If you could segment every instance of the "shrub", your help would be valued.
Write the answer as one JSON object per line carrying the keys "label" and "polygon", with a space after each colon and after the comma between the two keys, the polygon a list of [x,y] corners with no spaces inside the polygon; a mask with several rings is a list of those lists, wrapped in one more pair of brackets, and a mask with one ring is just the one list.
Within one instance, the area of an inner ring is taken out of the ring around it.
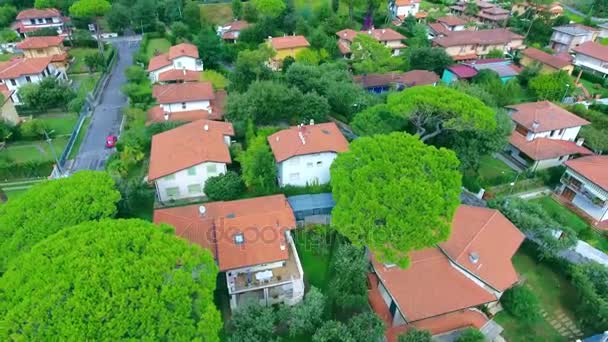
{"label": "shrub", "polygon": [[400,335],[398,338],[398,342],[430,342],[432,341],[432,337],[431,333],[427,330],[420,330],[413,328],[409,330],[404,334]]}
{"label": "shrub", "polygon": [[537,321],[541,318],[540,313],[540,305],[537,298],[531,290],[523,286],[515,286],[504,293],[501,298],[500,301],[503,307],[507,312],[521,321],[527,323],[533,323]]}
{"label": "shrub", "polygon": [[20,126],[20,131],[22,138],[32,140],[36,140],[44,137],[44,133],[47,128],[43,120],[36,119],[32,119],[24,122]]}
{"label": "shrub", "polygon": [[608,328],[608,270],[604,265],[593,262],[573,267],[572,276],[572,283],[577,289],[578,299],[577,316],[583,325],[590,330],[603,331]]}
{"label": "shrub", "polygon": [[227,173],[212,177],[207,180],[204,186],[204,194],[211,200],[216,201],[237,199],[245,190],[244,182],[238,174],[232,171],[228,171]]}
{"label": "shrub", "polygon": [[474,176],[466,173],[463,175],[462,182],[464,187],[468,190],[474,193],[476,193],[480,191],[482,187],[481,186],[478,179]]}
{"label": "shrub", "polygon": [[466,328],[456,340],[456,342],[484,342],[485,338],[483,334],[478,330],[474,328]]}

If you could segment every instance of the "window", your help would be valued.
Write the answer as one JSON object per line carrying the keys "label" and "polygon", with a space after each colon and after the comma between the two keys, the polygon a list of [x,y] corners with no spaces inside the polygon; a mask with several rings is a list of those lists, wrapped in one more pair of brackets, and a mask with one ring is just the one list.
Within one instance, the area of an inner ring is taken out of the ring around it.
{"label": "window", "polygon": [[208,175],[209,174],[213,174],[217,173],[217,165],[215,164],[208,164],[206,167]]}
{"label": "window", "polygon": [[299,179],[299,173],[292,173],[290,174],[289,175],[289,179],[292,181],[294,181]]}
{"label": "window", "polygon": [[177,187],[169,187],[171,188],[166,188],[165,190],[167,197],[169,197],[171,198],[179,196],[179,188]]}
{"label": "window", "polygon": [[308,168],[312,168],[313,167],[313,163],[311,162],[307,162],[307,166]]}
{"label": "window", "polygon": [[16,79],[10,79],[11,85],[16,86],[17,84],[15,80]]}
{"label": "window", "polygon": [[30,83],[31,83],[31,77],[29,76],[27,76],[25,77],[27,82]]}
{"label": "window", "polygon": [[565,131],[565,129],[561,129],[560,131],[559,129],[558,135],[563,135]]}
{"label": "window", "polygon": [[192,167],[187,170],[187,174],[190,176],[192,176],[196,175],[196,167]]}
{"label": "window", "polygon": [[199,184],[190,184],[192,185],[188,185],[188,193],[192,195],[193,194],[200,194],[202,191],[202,186]]}
{"label": "window", "polygon": [[242,245],[244,242],[244,237],[243,233],[239,233],[234,235],[234,240],[235,244],[240,245]]}
{"label": "window", "polygon": [[178,68],[181,68],[182,66],[182,65],[181,61],[177,61],[177,63],[176,63]]}
{"label": "window", "polygon": [[316,167],[321,167],[323,163],[322,161],[317,161],[316,165],[318,166]]}
{"label": "window", "polygon": [[37,51],[36,49],[37,53],[42,54],[44,53],[44,50],[42,49],[37,49]]}
{"label": "window", "polygon": [[175,174],[171,174],[166,176],[163,178],[163,180],[168,181],[176,180],[175,179]]}
{"label": "window", "polygon": [[184,102],[182,102],[181,107],[182,105],[182,109],[186,109],[186,103]]}
{"label": "window", "polygon": [[551,132],[551,136],[555,136],[558,135],[558,130],[554,130]]}

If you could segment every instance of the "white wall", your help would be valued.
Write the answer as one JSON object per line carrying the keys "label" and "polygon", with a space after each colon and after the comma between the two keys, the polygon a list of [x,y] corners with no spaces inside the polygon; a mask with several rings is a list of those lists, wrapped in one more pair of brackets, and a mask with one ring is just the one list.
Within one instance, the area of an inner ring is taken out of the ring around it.
{"label": "white wall", "polygon": [[165,111],[170,112],[178,112],[196,110],[202,110],[200,109],[208,110],[210,107],[210,101],[193,101],[189,102],[185,102],[185,107],[184,109],[182,103],[160,104],[161,108]]}
{"label": "white wall", "polygon": [[173,59],[171,64],[169,65],[150,72],[149,75],[150,80],[154,82],[158,81],[158,75],[163,72],[176,69],[180,70],[199,71],[203,71],[203,64],[201,60],[197,59],[187,56],[183,56]]}
{"label": "white wall", "polygon": [[303,186],[315,183],[324,184],[330,182],[330,174],[329,170],[332,162],[338,155],[333,152],[324,152],[317,154],[311,154],[292,157],[278,164],[278,174],[279,186],[293,185],[296,186]]}
{"label": "white wall", "polygon": [[584,55],[580,54],[576,54],[574,65],[581,66],[589,68],[604,74],[604,75],[608,75],[608,62],[603,62],[597,59]]}
{"label": "white wall", "polygon": [[602,221],[608,219],[608,205],[603,207],[593,204],[588,198],[583,195],[577,194],[572,201],[573,204],[584,211],[598,221]]}
{"label": "white wall", "polygon": [[569,159],[570,155],[566,155],[559,158],[548,159],[544,160],[536,161],[532,167],[531,169],[535,171],[541,170],[561,165],[566,161]]}
{"label": "white wall", "polygon": [[[226,164],[222,163],[208,162],[194,166],[195,174],[190,176],[187,169],[174,173],[174,180],[167,177],[160,178],[155,181],[158,198],[162,201],[168,201],[171,199],[180,199],[198,197],[204,196],[203,189],[204,185],[208,178],[222,174],[226,172]],[[169,197],[167,194],[167,189],[177,187],[179,190],[179,194],[174,197]],[[199,185],[200,192],[189,193],[188,188],[191,185]],[[214,164],[216,168],[216,173],[210,173],[206,170],[208,166],[212,167]]]}
{"label": "white wall", "polygon": [[[15,91],[11,97],[15,105],[19,105],[21,103],[17,94],[20,87],[26,84],[31,83],[39,83],[45,76],[42,74],[33,74],[31,75],[23,75],[17,78],[13,79],[14,83],[9,79],[1,79],[0,84],[5,84],[10,91],[14,90]],[[59,70],[50,63],[48,66],[48,71],[43,73],[52,78],[59,74],[58,78],[66,80],[67,78],[64,71]]]}
{"label": "white wall", "polygon": [[559,130],[540,132],[535,133],[532,135],[533,139],[540,138],[548,138],[558,140],[575,141],[579,132],[582,127],[578,126],[577,127],[573,127],[565,129],[560,135]]}
{"label": "white wall", "polygon": [[420,4],[416,3],[408,6],[400,6],[396,7],[396,16],[407,16],[410,14],[414,16],[418,13],[419,9],[419,5]]}

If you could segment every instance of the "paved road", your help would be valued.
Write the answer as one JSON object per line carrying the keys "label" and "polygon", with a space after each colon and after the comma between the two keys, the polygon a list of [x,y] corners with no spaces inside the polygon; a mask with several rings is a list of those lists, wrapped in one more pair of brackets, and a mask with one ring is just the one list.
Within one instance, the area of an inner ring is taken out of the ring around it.
{"label": "paved road", "polygon": [[[563,7],[577,15],[578,15],[584,18],[585,16],[586,18],[587,14],[582,12],[571,6],[564,4],[562,4]],[[604,22],[608,21],[608,18],[591,17],[593,18],[591,18],[593,21]]]}
{"label": "paved road", "polygon": [[127,98],[120,91],[122,85],[126,83],[126,79],[124,75],[125,69],[133,63],[133,56],[139,47],[139,42],[131,40],[122,39],[120,40],[113,40],[112,43],[118,50],[119,58],[114,68],[107,85],[102,92],[92,115],[92,119],[86,136],[82,144],[79,152],[71,168],[71,172],[87,169],[92,170],[102,170],[108,157],[113,153],[113,151],[104,147],[106,137],[111,134],[119,135],[120,126],[122,118],[121,108],[127,104]]}

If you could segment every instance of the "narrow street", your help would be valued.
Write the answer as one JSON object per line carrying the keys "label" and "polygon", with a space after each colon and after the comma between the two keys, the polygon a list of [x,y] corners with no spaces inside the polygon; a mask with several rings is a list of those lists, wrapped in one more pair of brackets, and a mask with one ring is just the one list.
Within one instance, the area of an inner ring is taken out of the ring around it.
{"label": "narrow street", "polygon": [[108,135],[119,135],[119,133],[122,117],[121,109],[127,104],[127,98],[122,94],[121,89],[122,85],[126,83],[126,78],[124,74],[125,69],[133,64],[133,56],[139,48],[139,40],[119,39],[111,40],[111,42],[118,52],[118,59],[109,78],[107,86],[102,91],[98,104],[94,110],[88,131],[83,141],[79,152],[70,169],[71,172],[88,169],[91,170],[102,170],[108,157],[112,154],[113,150],[105,149],[105,140]]}

